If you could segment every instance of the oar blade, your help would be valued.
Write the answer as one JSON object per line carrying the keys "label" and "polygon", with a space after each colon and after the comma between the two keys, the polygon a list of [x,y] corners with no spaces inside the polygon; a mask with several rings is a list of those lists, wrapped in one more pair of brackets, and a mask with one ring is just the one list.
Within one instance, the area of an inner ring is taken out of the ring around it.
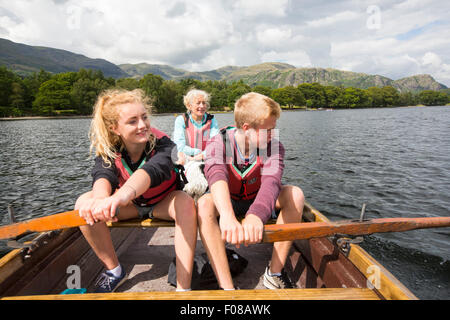
{"label": "oar blade", "polygon": [[81,226],[86,225],[86,221],[80,217],[77,210],[69,211],[57,214],[15,223],[10,225],[0,226],[0,239],[7,239],[16,237],[26,233],[38,232],[42,232],[68,228]]}

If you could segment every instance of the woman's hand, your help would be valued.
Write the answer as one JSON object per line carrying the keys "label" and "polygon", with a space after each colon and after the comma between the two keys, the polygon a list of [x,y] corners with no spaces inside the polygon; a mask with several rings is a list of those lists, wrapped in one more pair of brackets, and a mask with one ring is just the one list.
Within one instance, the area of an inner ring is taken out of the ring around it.
{"label": "woman's hand", "polygon": [[183,165],[186,163],[186,155],[182,152],[178,152],[178,155],[177,153],[178,161],[177,159],[176,164]]}
{"label": "woman's hand", "polygon": [[204,159],[203,153],[200,153],[192,157],[192,160],[197,161],[203,161]]}
{"label": "woman's hand", "polygon": [[204,157],[203,153],[200,153],[194,156],[186,156],[185,159],[187,159],[189,161],[204,161]]}

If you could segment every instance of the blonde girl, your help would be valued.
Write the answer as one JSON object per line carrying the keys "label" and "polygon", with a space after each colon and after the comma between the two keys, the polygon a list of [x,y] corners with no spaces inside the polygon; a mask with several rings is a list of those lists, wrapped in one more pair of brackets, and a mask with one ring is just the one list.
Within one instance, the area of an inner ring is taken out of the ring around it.
{"label": "blonde girl", "polygon": [[106,269],[97,283],[95,292],[113,292],[126,278],[126,274],[118,260],[106,222],[141,217],[155,217],[165,220],[175,220],[175,249],[177,265],[177,291],[190,290],[193,262],[197,233],[196,211],[193,199],[179,189],[177,176],[172,161],[172,154],[175,144],[162,132],[150,126],[150,105],[142,90],[137,89],[132,91],[118,90],[109,90],[102,93],[95,104],[90,132],[91,151],[95,150],[95,164],[92,171],[93,183],[92,190],[79,197],[74,207],[88,224],[80,228],[84,236]]}

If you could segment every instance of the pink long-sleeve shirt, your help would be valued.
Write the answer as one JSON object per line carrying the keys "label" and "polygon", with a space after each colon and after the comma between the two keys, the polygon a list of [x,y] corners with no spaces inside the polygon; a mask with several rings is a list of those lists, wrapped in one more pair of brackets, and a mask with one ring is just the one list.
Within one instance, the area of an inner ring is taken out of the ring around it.
{"label": "pink long-sleeve shirt", "polygon": [[[284,167],[284,158],[285,150],[282,144],[278,140],[273,138],[267,145],[267,149],[260,149],[259,155],[262,163],[261,178],[261,186],[254,200],[246,214],[253,214],[257,216],[265,223],[270,219],[271,215],[275,210],[275,204],[281,189],[281,183]],[[226,137],[227,148],[225,148],[222,133],[218,134],[209,141],[206,148],[206,156],[204,172],[209,185],[213,185],[217,181],[222,180],[228,183],[229,179],[229,175],[226,162],[228,158],[233,159],[233,152],[237,152],[235,140],[234,136],[235,130],[227,130]],[[232,157],[223,157],[225,154]]]}

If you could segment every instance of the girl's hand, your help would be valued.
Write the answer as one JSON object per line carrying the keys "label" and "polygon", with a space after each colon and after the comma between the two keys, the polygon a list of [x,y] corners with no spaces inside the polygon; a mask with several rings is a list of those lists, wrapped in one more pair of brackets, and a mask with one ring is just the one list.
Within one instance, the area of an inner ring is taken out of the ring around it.
{"label": "girl's hand", "polygon": [[136,192],[134,188],[126,184],[115,193],[111,196],[102,200],[102,201],[98,203],[93,211],[94,217],[101,221],[117,221],[117,217],[115,216],[119,208],[127,205],[136,198]]}
{"label": "girl's hand", "polygon": [[126,184],[120,188],[114,195],[109,198],[111,198],[109,203],[107,204],[110,204],[109,209],[109,215],[112,220],[115,216],[118,210],[118,208],[123,207],[127,205],[136,198],[137,194],[135,189],[129,185]]}
{"label": "girl's hand", "polygon": [[80,205],[78,210],[79,212],[79,216],[81,217],[91,226],[98,221],[94,216],[93,213],[94,208],[96,208],[100,199],[92,198],[86,198]]}
{"label": "girl's hand", "polygon": [[101,200],[96,203],[94,209],[93,207],[91,211],[92,215],[96,222],[102,221],[104,222],[111,221],[114,217],[116,212],[115,210],[113,215],[111,215],[112,206],[114,202],[113,196],[109,197]]}
{"label": "girl's hand", "polygon": [[114,222],[118,220],[116,216],[115,216],[119,207],[125,206],[135,198],[136,193],[134,189],[130,186],[125,185],[117,191],[114,195],[104,198],[88,198],[80,205],[79,209],[79,215],[91,226],[95,223],[101,221],[105,222],[112,221]]}

